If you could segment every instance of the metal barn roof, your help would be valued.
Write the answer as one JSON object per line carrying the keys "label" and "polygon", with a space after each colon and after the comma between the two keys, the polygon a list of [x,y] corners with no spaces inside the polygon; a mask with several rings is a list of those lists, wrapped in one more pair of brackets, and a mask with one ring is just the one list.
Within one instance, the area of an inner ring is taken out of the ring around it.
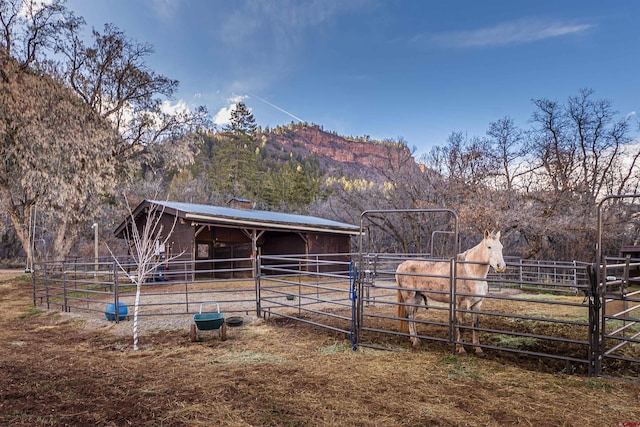
{"label": "metal barn roof", "polygon": [[144,200],[134,212],[139,211],[146,203],[159,205],[164,208],[166,212],[196,223],[210,223],[221,224],[238,227],[248,227],[252,228],[326,232],[355,235],[359,234],[359,226],[325,219],[318,217],[248,209],[237,209],[233,208],[189,203],[152,200]]}

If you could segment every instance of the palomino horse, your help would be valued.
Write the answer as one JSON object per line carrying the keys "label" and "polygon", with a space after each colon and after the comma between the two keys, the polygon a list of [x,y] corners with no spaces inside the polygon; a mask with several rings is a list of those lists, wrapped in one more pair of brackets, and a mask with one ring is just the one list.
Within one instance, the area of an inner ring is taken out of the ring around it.
{"label": "palomino horse", "polygon": [[[396,272],[396,281],[399,288],[397,292],[398,302],[398,316],[401,320],[400,331],[405,333],[409,332],[411,341],[414,347],[418,347],[421,343],[417,336],[416,325],[414,320],[418,307],[423,299],[426,306],[428,297],[436,301],[450,303],[451,269],[451,262],[442,262],[409,260],[400,264]],[[462,253],[457,255],[458,264],[456,270],[456,276],[461,278],[456,280],[456,292],[464,295],[456,295],[456,307],[466,310],[474,311],[472,315],[473,325],[476,329],[479,325],[479,315],[475,312],[481,309],[483,297],[488,291],[488,285],[486,279],[490,266],[497,272],[502,272],[506,269],[502,253],[503,245],[499,242],[500,232],[492,233],[485,231],[484,238],[478,245]],[[482,354],[482,350],[479,346],[478,331],[473,329],[473,342],[476,354]],[[457,311],[457,325],[463,324],[465,311]],[[461,342],[460,328],[456,326],[456,341]],[[458,353],[466,353],[461,343],[456,345]]]}

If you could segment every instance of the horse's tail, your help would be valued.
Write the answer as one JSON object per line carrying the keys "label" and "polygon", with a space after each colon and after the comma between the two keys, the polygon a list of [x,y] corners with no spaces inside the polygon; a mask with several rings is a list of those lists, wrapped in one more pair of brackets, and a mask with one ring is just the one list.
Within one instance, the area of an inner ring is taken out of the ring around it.
{"label": "horse's tail", "polygon": [[404,298],[401,290],[399,288],[397,291],[398,312],[398,318],[400,318],[400,325],[399,332],[404,333],[408,333],[409,331],[405,306],[404,304]]}

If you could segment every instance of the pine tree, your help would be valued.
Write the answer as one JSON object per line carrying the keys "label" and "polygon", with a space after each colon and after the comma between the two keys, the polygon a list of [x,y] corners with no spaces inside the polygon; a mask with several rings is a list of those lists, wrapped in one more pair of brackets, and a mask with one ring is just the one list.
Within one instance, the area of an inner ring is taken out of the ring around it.
{"label": "pine tree", "polygon": [[224,131],[239,135],[250,136],[255,138],[257,127],[254,116],[247,106],[242,102],[236,103],[236,108],[231,113],[231,122],[223,128]]}

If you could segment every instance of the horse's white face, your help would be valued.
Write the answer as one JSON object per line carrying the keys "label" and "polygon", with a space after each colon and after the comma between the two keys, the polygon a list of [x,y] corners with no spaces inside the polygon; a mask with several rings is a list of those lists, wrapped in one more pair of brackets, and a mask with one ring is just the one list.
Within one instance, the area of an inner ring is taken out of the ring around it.
{"label": "horse's white face", "polygon": [[485,237],[484,241],[486,250],[488,253],[488,257],[490,266],[497,272],[503,272],[506,267],[502,252],[503,246],[499,240],[500,236],[500,230],[495,235],[485,230]]}

